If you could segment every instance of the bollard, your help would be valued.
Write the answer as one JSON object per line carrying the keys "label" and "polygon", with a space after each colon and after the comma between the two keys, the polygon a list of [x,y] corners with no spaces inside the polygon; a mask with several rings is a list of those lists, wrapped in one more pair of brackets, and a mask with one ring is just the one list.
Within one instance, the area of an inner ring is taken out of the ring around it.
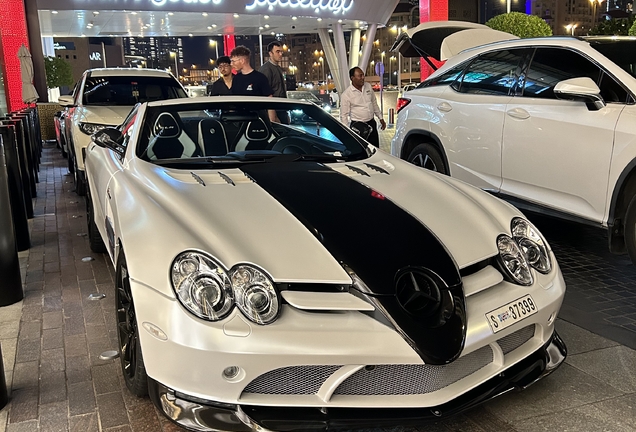
{"label": "bollard", "polygon": [[2,123],[9,126],[13,129],[17,147],[20,167],[20,172],[22,179],[22,187],[26,209],[28,218],[34,218],[33,197],[31,186],[32,181],[31,178],[28,160],[28,156],[26,153],[26,148],[23,144],[22,136],[20,134],[20,122],[16,120],[4,120]]}
{"label": "bollard", "polygon": [[388,111],[388,123],[389,127],[393,127],[395,123],[395,109],[391,108]]}
{"label": "bollard", "polygon": [[25,200],[20,169],[18,148],[15,138],[15,130],[13,126],[5,126],[0,126],[0,139],[4,144],[4,149],[6,160],[11,207],[15,231],[16,242],[18,251],[23,251],[29,249],[30,245],[30,237],[28,223],[28,217]]}
{"label": "bollard", "polygon": [[25,113],[14,113],[11,117],[16,120],[20,121],[22,125],[22,131],[24,138],[24,142],[28,153],[27,158],[28,156],[29,165],[31,169],[30,173],[32,182],[31,184],[32,194],[33,198],[37,196],[37,192],[36,185],[39,181],[37,160],[35,156],[33,135],[31,129],[29,118]]}
{"label": "bollard", "polygon": [[9,193],[7,172],[4,149],[4,144],[0,143],[0,276],[0,306],[4,306],[12,304],[22,300],[23,294],[18,253],[15,238]]}

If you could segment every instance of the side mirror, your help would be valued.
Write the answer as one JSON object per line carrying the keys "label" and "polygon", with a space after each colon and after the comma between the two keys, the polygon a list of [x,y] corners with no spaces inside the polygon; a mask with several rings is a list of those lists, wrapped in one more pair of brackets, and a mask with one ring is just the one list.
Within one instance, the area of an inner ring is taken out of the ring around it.
{"label": "side mirror", "polygon": [[73,96],[60,96],[58,99],[58,103],[63,106],[66,107],[74,106],[74,101]]}
{"label": "side mirror", "polygon": [[565,100],[585,102],[590,110],[599,110],[605,107],[606,103],[600,94],[600,89],[592,79],[588,77],[582,77],[578,78],[574,78],[558,82],[554,89],[554,93],[557,98]]}
{"label": "side mirror", "polygon": [[101,130],[97,132],[92,135],[92,140],[100,147],[109,149],[113,151],[122,157],[124,156],[125,152],[125,148],[123,145],[124,140],[124,136],[121,131],[115,128],[109,127]]}

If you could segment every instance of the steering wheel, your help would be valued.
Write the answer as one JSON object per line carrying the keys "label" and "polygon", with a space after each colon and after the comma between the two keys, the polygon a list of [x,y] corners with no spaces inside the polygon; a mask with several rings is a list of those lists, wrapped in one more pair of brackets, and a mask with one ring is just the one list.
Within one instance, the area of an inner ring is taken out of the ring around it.
{"label": "steering wheel", "polygon": [[282,137],[278,139],[272,148],[273,151],[278,151],[284,154],[320,154],[324,153],[315,147],[314,143],[304,137],[296,136],[292,137]]}

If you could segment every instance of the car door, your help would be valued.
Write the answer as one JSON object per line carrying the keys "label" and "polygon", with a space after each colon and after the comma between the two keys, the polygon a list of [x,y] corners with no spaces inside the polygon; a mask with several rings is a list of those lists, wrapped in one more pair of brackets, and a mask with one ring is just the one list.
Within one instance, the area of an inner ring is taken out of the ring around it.
{"label": "car door", "polygon": [[[616,81],[596,64],[575,50],[557,47],[537,47],[526,74],[521,80],[526,82],[507,106],[503,131],[502,184],[501,193],[595,222],[601,222],[605,211],[608,176],[613,145],[615,126],[629,94]],[[598,84],[607,103],[606,107],[599,110],[589,109],[585,103],[556,99],[553,90],[558,81],[576,77],[589,77]]]}
{"label": "car door", "polygon": [[[109,190],[113,179],[123,168],[123,157],[111,150],[102,151],[103,158],[90,166],[91,172],[91,179],[94,183],[91,189],[91,198],[93,202],[96,224],[103,238],[110,239],[112,233],[108,227],[112,227],[112,221],[107,220],[112,217],[112,212],[110,208],[110,200],[111,194]],[[124,136],[123,146],[128,150],[128,144],[130,143],[139,107],[139,105],[132,110],[119,128]],[[109,251],[112,251],[112,245],[109,245]]]}
{"label": "car door", "polygon": [[504,120],[505,108],[512,98],[510,94],[520,70],[526,49],[502,49],[483,54],[472,61],[457,80],[444,91],[436,103],[436,113],[438,120],[431,125],[431,131],[439,137],[443,143],[448,160],[451,175],[483,189],[497,192],[501,184],[501,162],[502,132]]}

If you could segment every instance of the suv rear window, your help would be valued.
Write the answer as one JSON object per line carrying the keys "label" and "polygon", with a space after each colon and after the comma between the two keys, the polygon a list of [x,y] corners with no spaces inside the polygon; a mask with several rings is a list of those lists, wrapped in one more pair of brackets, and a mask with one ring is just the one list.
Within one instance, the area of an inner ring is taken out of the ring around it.
{"label": "suv rear window", "polygon": [[124,76],[89,76],[86,80],[83,96],[83,105],[133,106],[139,103],[152,101],[188,97],[183,89],[175,79],[167,77],[150,77],[136,76],[132,77]]}

